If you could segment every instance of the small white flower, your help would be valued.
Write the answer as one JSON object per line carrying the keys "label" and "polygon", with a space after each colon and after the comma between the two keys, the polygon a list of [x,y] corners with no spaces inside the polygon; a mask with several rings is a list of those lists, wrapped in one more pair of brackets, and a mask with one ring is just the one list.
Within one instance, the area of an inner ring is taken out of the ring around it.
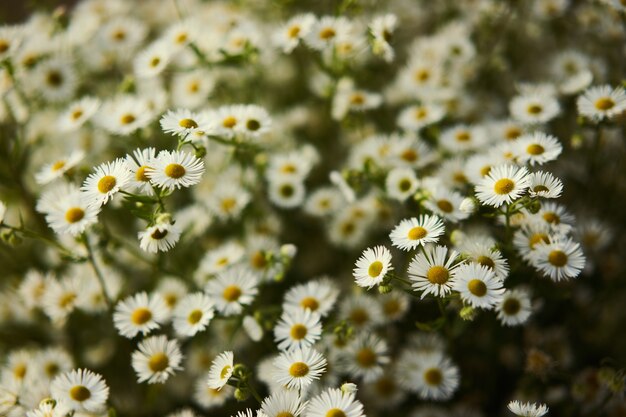
{"label": "small white flower", "polygon": [[205,169],[204,162],[193,155],[189,153],[181,151],[161,151],[153,161],[151,169],[146,169],[146,174],[152,183],[160,187],[171,190],[178,189],[191,186],[199,183],[203,174]]}
{"label": "small white flower", "polygon": [[504,290],[502,283],[495,275],[493,271],[487,267],[476,263],[469,263],[459,266],[454,272],[454,281],[453,289],[459,292],[463,301],[474,307],[479,308],[492,309],[495,305],[501,301]]}
{"label": "small white flower", "polygon": [[56,400],[61,401],[71,409],[82,412],[101,413],[105,408],[109,393],[109,389],[101,375],[97,374],[85,369],[77,369],[58,376],[54,379],[50,386],[51,397]]}
{"label": "small white flower", "polygon": [[88,204],[98,207],[108,202],[114,194],[125,188],[132,181],[132,175],[128,169],[124,159],[116,159],[115,161],[102,164],[95,169],[95,172],[89,175],[82,185],[81,190]]}
{"label": "small white flower", "polygon": [[180,238],[181,232],[180,228],[175,224],[167,222],[163,222],[150,226],[145,230],[137,233],[140,241],[140,248],[146,252],[155,253],[160,251],[165,252],[173,248]]}
{"label": "small white flower", "polygon": [[323,355],[315,350],[310,348],[305,348],[301,349],[297,348],[293,350],[283,352],[273,361],[276,368],[274,379],[280,384],[289,388],[302,390],[319,378],[325,370],[327,362]]}
{"label": "small white flower", "polygon": [[509,410],[515,414],[520,417],[540,417],[548,413],[548,407],[544,404],[527,403],[523,403],[518,401],[511,401],[507,406]]}
{"label": "small white flower", "polygon": [[125,299],[117,304],[113,317],[114,323],[120,334],[128,338],[133,338],[139,333],[146,335],[155,329],[159,328],[161,323],[167,318],[167,307],[161,296],[154,296],[149,297],[147,293],[141,292]]}
{"label": "small white flower", "polygon": [[590,87],[578,98],[577,103],[578,111],[581,115],[589,118],[595,121],[599,121],[605,119],[611,119],[623,113],[626,109],[626,90],[620,86],[613,88],[608,85]]}
{"label": "small white flower", "polygon": [[204,293],[199,292],[192,294],[186,295],[177,305],[173,313],[173,325],[177,334],[184,337],[189,337],[193,336],[197,333],[206,329],[214,315],[213,301]]}
{"label": "small white flower", "polygon": [[224,387],[232,375],[234,367],[234,355],[232,351],[226,351],[217,356],[213,361],[210,368],[207,383],[210,388],[220,390]]}
{"label": "small white flower", "polygon": [[133,352],[132,357],[132,365],[137,375],[139,384],[146,381],[150,384],[157,383],[163,383],[178,370],[183,369],[180,365],[183,358],[177,340],[168,340],[166,336],[153,336],[145,339],[139,344],[138,349]]}
{"label": "small white flower", "polygon": [[291,350],[297,348],[302,348],[311,346],[320,339],[322,332],[321,317],[319,314],[308,309],[293,308],[284,311],[279,321],[274,328],[274,334],[279,350]]}
{"label": "small white flower", "polygon": [[523,167],[516,167],[512,165],[501,165],[492,168],[487,176],[478,183],[475,188],[477,198],[484,204],[496,207],[500,207],[503,204],[512,202],[523,195],[530,182],[530,180],[527,169]]}
{"label": "small white flower", "polygon": [[393,270],[393,266],[391,263],[392,256],[388,249],[383,246],[378,246],[373,248],[369,248],[365,250],[357,261],[354,269],[353,270],[353,275],[358,285],[365,288],[371,289],[372,287],[381,283],[389,271]]}
{"label": "small white flower", "polygon": [[404,219],[392,230],[389,236],[392,242],[392,245],[406,251],[409,251],[427,243],[435,243],[444,232],[444,225],[442,221],[438,216],[424,215],[420,215],[419,218]]}

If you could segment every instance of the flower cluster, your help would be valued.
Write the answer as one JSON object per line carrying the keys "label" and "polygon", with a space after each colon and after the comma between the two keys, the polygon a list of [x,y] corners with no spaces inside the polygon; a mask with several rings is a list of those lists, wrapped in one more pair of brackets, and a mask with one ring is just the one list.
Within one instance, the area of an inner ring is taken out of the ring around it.
{"label": "flower cluster", "polygon": [[171,0],[81,0],[72,7],[34,13],[22,22],[0,25],[0,353],[0,415],[9,417],[200,416],[264,417],[467,416],[512,415],[624,415],[623,323],[623,219],[626,100],[623,66],[626,8],[621,1],[532,0],[291,2]]}

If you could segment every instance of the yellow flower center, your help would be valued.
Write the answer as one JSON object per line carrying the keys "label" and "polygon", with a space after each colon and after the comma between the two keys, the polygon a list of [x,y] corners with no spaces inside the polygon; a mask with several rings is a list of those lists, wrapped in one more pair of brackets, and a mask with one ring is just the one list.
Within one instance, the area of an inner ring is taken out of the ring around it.
{"label": "yellow flower center", "polygon": [[229,117],[224,118],[222,122],[224,128],[232,128],[237,124],[237,120],[236,118],[232,116],[227,116]]}
{"label": "yellow flower center", "polygon": [[519,128],[515,127],[511,127],[507,129],[506,128],[505,135],[506,139],[511,140],[513,140],[520,136],[522,132]]}
{"label": "yellow flower center", "polygon": [[305,376],[309,373],[309,368],[307,364],[303,362],[295,362],[290,366],[289,370],[289,374],[293,377],[297,377],[297,378]]}
{"label": "yellow flower center", "polygon": [[22,363],[23,364],[18,364],[13,368],[13,372],[14,376],[18,379],[23,379],[26,374],[27,370],[27,369],[26,365]]}
{"label": "yellow flower center", "polygon": [[246,122],[246,128],[250,131],[256,131],[261,128],[261,123],[257,120],[253,119],[251,119]]}
{"label": "yellow flower center", "polygon": [[411,187],[412,184],[410,180],[405,178],[403,179],[401,179],[398,185],[399,189],[403,192],[407,192]]}
{"label": "yellow flower center", "polygon": [[383,304],[383,310],[385,315],[388,316],[393,316],[399,312],[400,310],[400,304],[397,300],[392,298]]}
{"label": "yellow flower center", "polygon": [[470,140],[471,139],[471,135],[466,131],[460,131],[462,132],[458,132],[455,137],[457,141],[462,142],[466,142]]}
{"label": "yellow flower center", "polygon": [[495,268],[495,264],[491,257],[486,256],[482,255],[477,257],[476,262],[477,262],[481,265],[485,266],[493,270]]}
{"label": "yellow flower center", "polygon": [[58,374],[60,370],[60,366],[56,363],[52,362],[47,364],[46,365],[44,369],[44,370],[47,376],[52,377]]}
{"label": "yellow flower center", "polygon": [[414,77],[416,81],[423,82],[427,81],[430,77],[430,72],[426,69],[422,69],[415,72]]}
{"label": "yellow flower center", "polygon": [[483,297],[487,292],[487,288],[486,284],[482,281],[478,279],[473,279],[468,282],[468,290],[474,295],[478,297]]}
{"label": "yellow flower center", "polygon": [[521,307],[520,301],[514,298],[507,298],[503,304],[502,308],[505,314],[510,315],[514,315],[518,313],[520,311]]}
{"label": "yellow flower center", "polygon": [[186,174],[186,172],[185,168],[181,165],[176,163],[173,163],[166,166],[164,171],[167,176],[171,178],[178,179],[182,177]]}
{"label": "yellow flower center", "polygon": [[152,355],[148,361],[148,365],[149,369],[153,372],[161,372],[167,369],[169,365],[169,359],[167,355],[161,352],[159,352]]}
{"label": "yellow flower center", "polygon": [[383,263],[379,261],[375,261],[370,264],[370,265],[368,269],[368,275],[373,278],[374,278],[378,277],[383,269]]}
{"label": "yellow flower center", "polygon": [[157,67],[161,61],[162,60],[158,57],[153,57],[150,62],[150,66],[154,68],[155,67]]}
{"label": "yellow flower center", "polygon": [[545,148],[539,144],[532,144],[528,146],[526,150],[528,154],[533,155],[540,155],[544,153],[545,152]]}
{"label": "yellow flower center", "polygon": [[0,39],[0,53],[4,53],[5,52],[9,49],[10,45],[6,40],[2,39]]}
{"label": "yellow flower center", "polygon": [[61,297],[59,301],[59,305],[61,308],[65,308],[70,307],[73,303],[77,296],[75,293],[67,293]]}
{"label": "yellow flower center", "polygon": [[227,365],[223,367],[220,373],[220,378],[222,379],[226,378],[226,377],[230,372],[232,368],[230,365]]}
{"label": "yellow flower center", "polygon": [[375,352],[370,348],[366,347],[359,350],[356,355],[356,360],[358,364],[365,368],[370,368],[376,364],[377,356]]}
{"label": "yellow flower center", "polygon": [[150,168],[149,167],[144,165],[145,166],[140,166],[137,170],[135,176],[136,181],[147,182],[149,181],[149,179],[146,174],[146,170]]}
{"label": "yellow flower center", "polygon": [[117,182],[115,177],[110,175],[105,175],[98,181],[97,186],[99,192],[103,194],[105,194],[113,190],[113,189],[116,185]]}
{"label": "yellow flower center", "polygon": [[351,311],[350,316],[350,321],[357,325],[358,326],[362,325],[368,321],[369,319],[369,315],[367,311],[361,308],[356,308]]}
{"label": "yellow flower center", "polygon": [[302,324],[296,324],[291,328],[290,335],[292,339],[296,340],[300,340],[306,337],[307,333],[308,332],[307,327]]}
{"label": "yellow flower center", "polygon": [[85,213],[83,209],[78,207],[73,207],[69,209],[68,209],[65,214],[65,218],[68,223],[74,223],[78,222],[84,218]]}
{"label": "yellow flower center", "polygon": [[71,117],[73,120],[77,120],[78,119],[83,115],[83,111],[79,109],[72,112]]}
{"label": "yellow flower center", "polygon": [[610,109],[614,107],[615,103],[611,98],[607,97],[603,97],[599,99],[594,103],[595,107],[599,110],[605,111]]}
{"label": "yellow flower center", "polygon": [[306,297],[301,300],[300,305],[301,307],[311,309],[309,310],[316,311],[319,307],[319,303],[315,298],[311,297]]}
{"label": "yellow flower center", "polygon": [[295,25],[293,26],[292,26],[288,29],[287,34],[289,38],[296,38],[299,34],[301,30],[301,29],[299,26]]}
{"label": "yellow flower center", "polygon": [[544,192],[548,192],[550,190],[544,185],[535,185],[537,186],[533,187],[533,191],[536,193]]}
{"label": "yellow flower center", "polygon": [[549,236],[543,233],[534,233],[529,239],[529,246],[532,250],[539,242],[549,243]]}
{"label": "yellow flower center", "polygon": [[89,389],[84,386],[80,385],[77,385],[72,387],[69,391],[70,398],[75,401],[82,402],[90,398],[91,397],[91,393]]}
{"label": "yellow flower center", "polygon": [[416,240],[423,239],[428,233],[428,231],[424,228],[420,226],[416,226],[409,230],[408,234],[407,235],[408,239],[412,240]]}
{"label": "yellow flower center", "polygon": [[184,128],[187,129],[197,128],[198,126],[198,124],[192,119],[186,118],[179,120],[179,126]]}
{"label": "yellow flower center", "polygon": [[132,114],[126,114],[121,116],[120,121],[122,125],[127,125],[133,123],[136,119],[136,117]]}
{"label": "yellow flower center", "polygon": [[336,33],[334,29],[330,28],[323,28],[319,33],[319,37],[324,40],[329,40],[336,36]]}
{"label": "yellow flower center", "polygon": [[510,193],[514,189],[515,185],[515,183],[511,180],[507,178],[503,178],[498,180],[497,180],[494,185],[494,190],[497,194],[501,195],[505,195]]}
{"label": "yellow flower center", "polygon": [[187,318],[188,322],[193,325],[198,323],[202,319],[203,315],[202,311],[198,309],[191,311]]}
{"label": "yellow flower center", "polygon": [[445,267],[439,266],[432,266],[427,272],[427,279],[433,284],[441,285],[446,283],[449,278],[449,271]]}
{"label": "yellow flower center", "polygon": [[545,221],[552,224],[559,224],[560,222],[560,216],[558,215],[554,212],[545,212],[542,216]]}
{"label": "yellow flower center", "polygon": [[439,209],[445,213],[451,213],[453,210],[453,206],[450,202],[450,201],[443,199],[437,201],[437,205]]}
{"label": "yellow flower center", "polygon": [[411,149],[407,149],[402,152],[401,157],[404,161],[410,162],[414,162],[418,159],[419,155],[418,154],[415,150]]}
{"label": "yellow flower center", "polygon": [[185,33],[181,33],[175,38],[175,42],[179,44],[186,42],[187,38],[188,40],[188,35]]}
{"label": "yellow flower center", "polygon": [[49,85],[56,87],[60,86],[63,82],[63,77],[60,72],[56,71],[53,70],[48,73],[46,79]]}
{"label": "yellow flower center", "polygon": [[543,107],[541,105],[537,104],[531,104],[533,105],[529,105],[527,109],[528,113],[535,115],[536,115],[542,112],[543,111]]}
{"label": "yellow flower center", "polygon": [[414,116],[416,120],[422,120],[427,117],[428,113],[427,109],[423,107],[420,107],[414,111]]}
{"label": "yellow flower center", "polygon": [[229,302],[233,302],[237,301],[242,294],[241,290],[238,286],[234,285],[230,285],[223,290],[223,294],[222,294],[224,299]]}
{"label": "yellow flower center", "polygon": [[256,251],[253,255],[250,261],[251,264],[254,268],[259,269],[263,269],[267,267],[268,263],[266,258],[263,252],[261,251]]}
{"label": "yellow flower center", "polygon": [[64,161],[57,161],[52,165],[51,170],[54,172],[59,170],[63,168],[66,164],[66,162]]}
{"label": "yellow flower center", "polygon": [[566,265],[568,260],[568,256],[563,251],[559,250],[553,250],[549,253],[548,258],[548,260],[550,264],[556,267],[562,267]]}
{"label": "yellow flower center", "polygon": [[443,375],[439,368],[430,368],[424,372],[424,379],[426,383],[432,386],[439,386],[441,383],[443,379]]}
{"label": "yellow flower center", "polygon": [[350,103],[353,105],[362,105],[365,101],[365,100],[364,96],[360,93],[353,93],[350,99]]}
{"label": "yellow flower center", "polygon": [[152,313],[149,309],[142,307],[135,309],[131,315],[131,322],[136,325],[142,325],[146,323],[152,319]]}
{"label": "yellow flower center", "polygon": [[233,198],[228,197],[221,200],[221,207],[223,211],[227,213],[231,211],[236,205],[236,200]]}
{"label": "yellow flower center", "polygon": [[338,408],[333,408],[331,409],[326,412],[325,417],[346,417],[346,415],[344,411]]}

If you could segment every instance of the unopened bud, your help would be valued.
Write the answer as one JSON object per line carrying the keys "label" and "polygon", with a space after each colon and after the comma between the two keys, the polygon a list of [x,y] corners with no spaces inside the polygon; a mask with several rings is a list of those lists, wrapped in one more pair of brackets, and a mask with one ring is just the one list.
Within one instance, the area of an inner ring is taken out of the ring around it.
{"label": "unopened bud", "polygon": [[391,285],[387,284],[385,285],[380,285],[378,288],[379,293],[382,294],[386,294],[390,293],[393,289],[393,288]]}
{"label": "unopened bud", "polygon": [[241,402],[245,401],[250,397],[250,393],[248,389],[242,388],[237,388],[234,393],[234,396],[237,401]]}
{"label": "unopened bud", "polygon": [[462,320],[467,321],[472,321],[476,318],[477,314],[477,312],[473,307],[469,306],[465,306],[460,310],[459,315]]}
{"label": "unopened bud", "polygon": [[291,259],[292,258],[297,254],[297,247],[293,244],[283,244],[280,248],[280,253],[281,255]]}
{"label": "unopened bud", "polygon": [[194,151],[194,154],[197,158],[202,159],[206,156],[207,152],[206,148],[203,146],[197,146]]}
{"label": "unopened bud", "polygon": [[356,384],[352,383],[343,383],[341,387],[341,391],[343,395],[355,394],[356,393],[358,389]]}
{"label": "unopened bud", "polygon": [[469,197],[465,197],[460,204],[459,209],[462,212],[466,214],[472,214],[476,211],[477,207],[476,201],[473,198]]}

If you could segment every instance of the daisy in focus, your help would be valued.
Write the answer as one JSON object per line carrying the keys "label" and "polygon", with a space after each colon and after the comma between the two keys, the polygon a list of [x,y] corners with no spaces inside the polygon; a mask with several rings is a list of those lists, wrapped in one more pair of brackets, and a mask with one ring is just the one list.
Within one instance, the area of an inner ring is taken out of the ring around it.
{"label": "daisy in focus", "polygon": [[92,372],[86,369],[76,369],[58,376],[53,380],[50,386],[50,391],[52,398],[63,403],[71,409],[79,412],[100,413],[105,409],[109,394],[109,389],[101,375]]}
{"label": "daisy in focus", "polygon": [[412,282],[412,287],[417,291],[422,291],[421,299],[425,297],[429,294],[439,297],[447,295],[453,288],[455,284],[455,278],[454,271],[458,267],[457,258],[458,254],[454,251],[450,251],[444,246],[428,246],[423,253],[418,253],[411,262],[408,269],[408,274],[409,278]]}
{"label": "daisy in focus", "polygon": [[288,388],[302,390],[309,386],[313,381],[319,379],[326,369],[327,362],[323,355],[315,350],[310,348],[306,348],[300,349],[296,348],[295,350],[282,352],[274,361],[275,369],[274,378],[276,382]]}
{"label": "daisy in focus", "polygon": [[81,187],[85,200],[91,205],[99,207],[105,204],[118,192],[128,186],[132,179],[132,175],[128,169],[124,159],[118,159],[112,162],[108,162],[96,167],[95,172],[89,175]]}
{"label": "daisy in focus", "polygon": [[430,215],[420,215],[419,218],[404,219],[392,230],[389,236],[392,242],[392,245],[406,251],[409,251],[427,243],[433,243],[437,242],[439,237],[444,233],[444,225],[442,221],[438,216]]}
{"label": "daisy in focus", "polygon": [[548,408],[545,404],[527,403],[523,403],[519,401],[512,401],[506,406],[511,412],[520,417],[539,417],[543,416],[548,413]]}
{"label": "daisy in focus", "polygon": [[171,190],[178,189],[191,186],[199,183],[205,169],[204,162],[191,154],[181,151],[161,151],[153,160],[151,169],[146,170],[147,177],[156,185],[163,188]]}
{"label": "daisy in focus", "polygon": [[530,179],[527,169],[523,167],[516,167],[512,165],[501,165],[492,168],[487,176],[476,185],[475,190],[477,198],[484,204],[492,206],[497,208],[504,204],[509,204],[523,195],[530,183]]}
{"label": "daisy in focus", "polygon": [[226,351],[217,356],[212,363],[209,371],[207,385],[212,389],[221,390],[226,384],[232,375],[234,367],[234,355],[232,351]]}
{"label": "daisy in focus", "polygon": [[132,353],[132,367],[136,372],[139,384],[146,381],[150,384],[157,383],[163,383],[178,370],[183,369],[180,365],[183,358],[178,342],[175,340],[168,340],[166,336],[152,336],[143,340],[139,345],[137,350]]}
{"label": "daisy in focus", "polygon": [[379,285],[384,279],[387,273],[393,270],[393,266],[391,263],[392,256],[388,249],[383,246],[379,246],[366,249],[356,263],[353,273],[356,282],[359,286],[370,289],[374,286]]}

